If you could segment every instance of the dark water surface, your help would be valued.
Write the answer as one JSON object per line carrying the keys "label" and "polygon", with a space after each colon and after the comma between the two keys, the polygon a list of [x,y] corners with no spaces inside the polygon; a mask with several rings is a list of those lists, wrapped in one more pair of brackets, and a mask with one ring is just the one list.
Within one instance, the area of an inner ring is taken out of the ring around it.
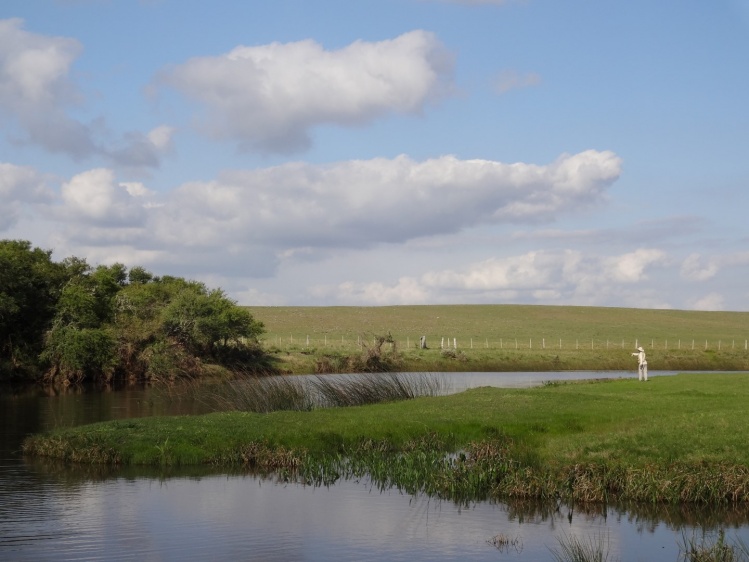
{"label": "dark water surface", "polygon": [[[22,458],[18,451],[24,435],[48,428],[120,418],[169,413],[196,413],[191,404],[164,404],[145,389],[127,389],[113,392],[86,392],[49,395],[36,391],[0,396],[0,560],[257,560],[282,561],[353,560],[407,560],[411,562],[448,560],[535,561],[554,560],[551,549],[558,549],[558,538],[572,537],[608,544],[609,560],[678,560],[685,537],[713,535],[722,528],[730,540],[740,539],[749,544],[749,517],[746,510],[692,511],[677,507],[668,509],[638,506],[594,508],[584,511],[566,506],[510,505],[483,501],[464,506],[423,497],[411,497],[394,489],[382,491],[367,481],[342,481],[326,489],[279,482],[243,473],[221,473],[200,467],[178,470],[89,467],[69,467]],[[452,392],[475,386],[527,386],[553,380],[633,376],[617,373],[464,373],[441,375]],[[506,538],[508,545],[493,539]]]}

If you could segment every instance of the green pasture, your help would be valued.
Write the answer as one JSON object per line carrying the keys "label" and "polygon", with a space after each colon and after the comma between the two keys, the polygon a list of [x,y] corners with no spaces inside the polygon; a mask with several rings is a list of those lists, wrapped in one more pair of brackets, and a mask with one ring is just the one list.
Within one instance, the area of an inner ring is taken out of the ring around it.
{"label": "green pasture", "polygon": [[[631,369],[633,364],[630,354],[638,344],[648,351],[651,370],[749,370],[749,313],[590,307],[507,305],[425,305],[421,306],[348,307],[249,307],[253,316],[265,325],[266,333],[261,336],[265,349],[275,353],[286,372],[314,372],[316,360],[325,355],[354,354],[373,346],[378,336],[391,336],[382,349],[400,354],[404,369],[422,371],[497,371]],[[418,349],[420,336],[426,336],[427,350]],[[445,354],[444,347],[458,353]]]}

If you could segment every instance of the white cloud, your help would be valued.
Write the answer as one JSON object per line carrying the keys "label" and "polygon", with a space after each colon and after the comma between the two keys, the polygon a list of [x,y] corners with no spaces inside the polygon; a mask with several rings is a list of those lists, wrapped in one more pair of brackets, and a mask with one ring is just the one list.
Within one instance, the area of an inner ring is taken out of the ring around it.
{"label": "white cloud", "polygon": [[143,205],[138,200],[148,192],[138,184],[116,184],[113,170],[101,168],[87,171],[77,175],[62,185],[61,194],[63,205],[59,210],[62,216],[77,223],[81,221],[95,225],[99,224],[110,226],[128,226],[140,224],[145,217]]}
{"label": "white cloud", "polygon": [[87,127],[67,117],[63,108],[80,101],[80,95],[68,76],[72,64],[82,50],[80,43],[72,38],[52,37],[31,33],[22,29],[23,20],[14,18],[0,21],[0,109],[17,118],[29,137],[30,142],[37,143],[54,152],[64,152],[80,158],[93,152],[93,144]]}
{"label": "white cloud", "polygon": [[539,74],[533,72],[521,74],[514,70],[505,70],[495,77],[493,81],[493,88],[498,94],[503,94],[511,90],[536,86],[541,84],[541,78]]}
{"label": "white cloud", "polygon": [[427,272],[418,277],[402,277],[392,285],[379,282],[357,283],[348,281],[335,286],[317,286],[312,295],[365,305],[441,302],[528,302],[550,304],[600,305],[614,299],[632,306],[648,306],[656,308],[670,308],[669,304],[639,290],[632,290],[631,285],[646,278],[647,269],[660,266],[665,254],[658,250],[640,250],[615,256],[584,255],[578,250],[534,251],[515,256],[490,258],[459,270],[451,269]]}
{"label": "white cloud", "polygon": [[699,254],[693,253],[688,256],[682,263],[681,272],[682,277],[692,280],[699,281],[703,281],[714,277],[718,271],[719,267],[715,260],[709,260],[705,263]]}
{"label": "white cloud", "polygon": [[[417,162],[405,156],[320,165],[293,163],[263,169],[225,172],[212,181],[189,182],[159,196],[140,182],[118,181],[113,170],[99,167],[76,175],[61,185],[59,201],[44,213],[58,222],[56,247],[73,248],[130,247],[132,251],[169,253],[172,265],[200,262],[207,267],[236,270],[237,275],[266,276],[281,262],[296,263],[318,259],[331,249],[372,248],[385,244],[395,245],[436,235],[450,235],[482,225],[547,222],[602,199],[606,189],[618,176],[620,161],[613,153],[589,151],[574,155],[564,155],[547,166],[482,160],[460,160],[451,155]],[[473,283],[482,282],[476,274]]]}
{"label": "white cloud", "polygon": [[705,281],[714,278],[722,269],[730,267],[739,267],[749,265],[749,252],[738,252],[727,254],[718,254],[705,257],[697,253],[690,254],[683,262],[681,268],[681,276],[692,281]]}
{"label": "white cloud", "polygon": [[43,177],[32,168],[6,163],[0,163],[0,232],[8,229],[18,221],[24,205],[44,201],[51,197],[51,193],[47,188]]}
{"label": "white cloud", "polygon": [[186,183],[175,190],[152,220],[152,231],[157,238],[191,246],[223,246],[228,240],[272,246],[282,253],[312,247],[367,247],[382,243],[401,243],[418,237],[453,233],[482,224],[547,221],[601,200],[605,189],[618,177],[620,161],[613,153],[588,151],[574,156],[565,155],[550,165],[508,164],[483,160],[462,160],[449,156],[418,162],[406,157],[343,162],[324,166],[294,163],[259,170],[227,172],[214,181]]}
{"label": "white cloud", "polygon": [[23,20],[15,18],[0,20],[0,113],[5,113],[19,124],[25,137],[12,139],[17,143],[38,145],[51,152],[67,154],[77,160],[97,155],[106,157],[115,164],[131,168],[157,168],[163,152],[169,149],[171,128],[161,125],[146,135],[136,132],[127,133],[112,143],[101,142],[96,138],[107,131],[103,119],[97,119],[95,125],[86,124],[70,117],[67,112],[73,106],[83,106],[83,96],[71,78],[71,67],[84,48],[77,40],[65,37],[55,37],[32,33],[23,29]]}
{"label": "white cloud", "polygon": [[692,302],[692,307],[694,310],[711,311],[719,311],[724,309],[724,300],[723,296],[714,292]]}
{"label": "white cloud", "polygon": [[277,43],[253,47],[239,46],[222,56],[194,58],[163,73],[159,82],[172,86],[187,96],[204,104],[207,110],[200,128],[216,138],[237,140],[242,148],[268,151],[291,152],[310,145],[309,130],[318,124],[361,125],[387,113],[420,113],[428,101],[440,95],[449,84],[452,62],[451,58],[433,34],[423,31],[412,31],[394,39],[377,42],[358,41],[340,50],[328,51],[312,40],[281,44]]}
{"label": "white cloud", "polygon": [[649,266],[663,261],[666,256],[664,252],[656,249],[639,249],[622,255],[604,259],[602,264],[606,277],[611,280],[623,283],[636,283],[646,278],[646,270]]}
{"label": "white cloud", "polygon": [[145,134],[138,132],[131,132],[124,134],[122,138],[117,144],[118,146],[100,148],[101,153],[109,158],[116,164],[136,171],[146,168],[157,168],[164,154],[172,150],[172,137],[175,129],[163,124]]}

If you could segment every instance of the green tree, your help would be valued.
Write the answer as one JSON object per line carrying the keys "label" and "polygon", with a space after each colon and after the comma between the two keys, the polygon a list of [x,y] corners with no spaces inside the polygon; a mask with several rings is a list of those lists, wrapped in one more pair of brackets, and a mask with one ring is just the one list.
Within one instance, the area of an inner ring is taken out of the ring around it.
{"label": "green tree", "polygon": [[21,376],[28,376],[36,365],[36,357],[43,347],[44,335],[55,312],[55,306],[61,290],[68,278],[65,267],[52,261],[50,251],[32,247],[31,242],[20,240],[1,240],[0,245],[0,379]]}
{"label": "green tree", "polygon": [[164,378],[201,374],[204,361],[228,365],[246,364],[259,356],[258,338],[264,327],[219,289],[210,290],[202,283],[169,276],[156,277],[138,265],[129,271],[124,264],[89,266],[85,259],[70,256],[57,263],[52,261],[51,252],[32,247],[28,241],[0,241],[0,379],[14,375],[27,377],[44,371],[46,380],[73,382],[88,380],[108,380],[114,377],[137,379]]}
{"label": "green tree", "polygon": [[81,260],[70,260],[68,271],[75,272],[62,290],[56,305],[56,312],[51,328],[47,334],[44,349],[40,357],[48,366],[46,379],[67,382],[78,382],[91,379],[109,380],[113,377],[117,363],[116,338],[109,324],[114,316],[113,306],[114,298],[126,283],[127,271],[124,265],[99,266],[92,270]]}

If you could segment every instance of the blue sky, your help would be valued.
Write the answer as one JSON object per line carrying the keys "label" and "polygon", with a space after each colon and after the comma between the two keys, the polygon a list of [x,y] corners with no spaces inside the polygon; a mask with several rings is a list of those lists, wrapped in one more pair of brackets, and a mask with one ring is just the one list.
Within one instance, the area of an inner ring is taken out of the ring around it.
{"label": "blue sky", "polygon": [[743,193],[749,185],[749,0],[635,0],[627,3],[544,0],[279,0],[274,2],[169,0],[5,0],[0,8],[0,238],[24,238],[62,258],[74,254],[94,264],[118,262],[204,281],[246,305],[367,305],[457,303],[517,303],[749,311],[749,230]]}

